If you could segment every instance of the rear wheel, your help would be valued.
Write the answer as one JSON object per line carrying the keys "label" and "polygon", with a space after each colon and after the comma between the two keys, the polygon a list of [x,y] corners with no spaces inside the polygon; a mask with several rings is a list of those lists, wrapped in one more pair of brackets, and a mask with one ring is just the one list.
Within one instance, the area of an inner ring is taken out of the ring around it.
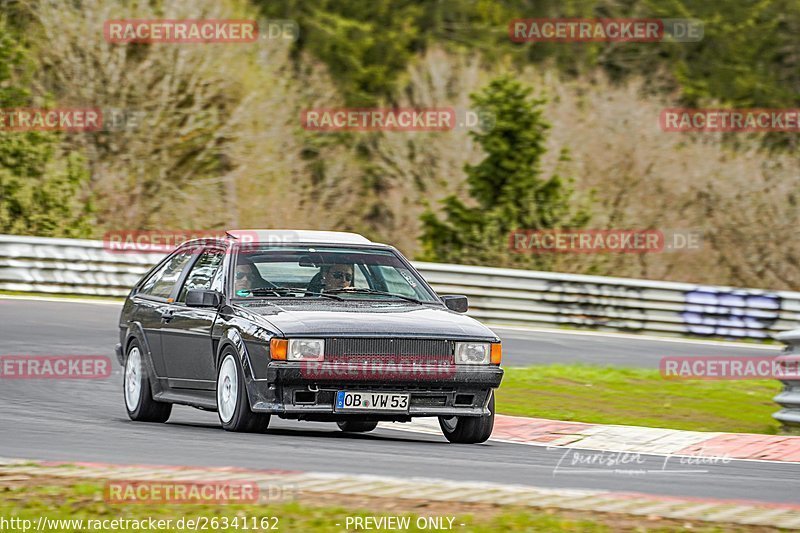
{"label": "rear wheel", "polygon": [[133,341],[129,347],[124,372],[123,388],[126,410],[130,419],[135,421],[154,422],[162,423],[167,421],[171,414],[172,404],[153,400],[149,378],[145,368],[142,352],[137,341]]}
{"label": "rear wheel", "polygon": [[374,430],[377,427],[378,421],[367,421],[349,420],[347,421],[338,421],[337,424],[342,431],[352,433],[362,433]]}
{"label": "rear wheel", "polygon": [[492,391],[488,407],[490,411],[490,415],[481,417],[439,417],[439,421],[440,427],[445,437],[452,443],[460,443],[469,444],[485,442],[491,435],[493,428],[495,413],[495,404],[494,395]]}
{"label": "rear wheel", "polygon": [[231,350],[224,353],[218,372],[216,397],[219,418],[223,429],[228,431],[241,432],[265,432],[270,422],[270,414],[252,413],[248,400],[242,369],[237,355]]}

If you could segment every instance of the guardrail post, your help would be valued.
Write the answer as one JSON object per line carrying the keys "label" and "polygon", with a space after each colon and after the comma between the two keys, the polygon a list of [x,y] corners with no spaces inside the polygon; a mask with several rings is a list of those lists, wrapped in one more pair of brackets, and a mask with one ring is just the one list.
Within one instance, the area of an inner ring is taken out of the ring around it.
{"label": "guardrail post", "polygon": [[[780,405],[782,409],[771,416],[782,423],[782,432],[790,434],[800,434],[800,379],[794,380],[781,380],[784,387],[781,393],[774,397],[774,401]],[[783,358],[793,360],[800,358],[800,329],[780,333],[775,337],[786,344],[786,348],[779,358]],[[791,368],[797,369],[796,363]]]}

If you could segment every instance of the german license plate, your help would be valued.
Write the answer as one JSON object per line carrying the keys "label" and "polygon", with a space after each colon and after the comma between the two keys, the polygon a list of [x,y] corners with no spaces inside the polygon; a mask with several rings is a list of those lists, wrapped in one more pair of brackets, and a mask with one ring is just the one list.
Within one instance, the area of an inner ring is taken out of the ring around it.
{"label": "german license plate", "polygon": [[389,411],[407,411],[409,406],[409,394],[399,393],[384,393],[337,391],[336,402],[336,410],[354,410]]}

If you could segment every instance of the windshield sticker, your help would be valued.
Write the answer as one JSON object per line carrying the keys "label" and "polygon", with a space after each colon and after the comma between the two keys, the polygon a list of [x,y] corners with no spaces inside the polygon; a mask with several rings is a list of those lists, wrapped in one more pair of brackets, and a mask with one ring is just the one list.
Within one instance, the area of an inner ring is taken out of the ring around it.
{"label": "windshield sticker", "polygon": [[399,273],[402,275],[412,288],[416,288],[417,284],[413,277],[405,270],[399,270]]}

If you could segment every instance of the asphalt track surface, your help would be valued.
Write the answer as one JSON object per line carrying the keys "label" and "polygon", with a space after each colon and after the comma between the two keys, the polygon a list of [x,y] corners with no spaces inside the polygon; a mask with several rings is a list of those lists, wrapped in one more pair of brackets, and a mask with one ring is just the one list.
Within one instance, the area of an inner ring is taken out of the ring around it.
{"label": "asphalt track surface", "polygon": [[[345,435],[332,424],[284,421],[275,418],[267,435],[233,434],[220,429],[216,414],[177,405],[167,425],[129,422],[122,403],[121,368],[115,364],[111,378],[90,381],[0,380],[0,456],[31,459],[199,466],[235,466],[252,468],[436,478],[521,484],[541,487],[608,490],[678,496],[800,503],[800,465],[747,461],[686,464],[674,457],[642,455],[639,463],[574,465],[576,450],[491,442],[479,445],[449,445],[443,437],[394,429],[380,429],[365,435]],[[60,302],[43,302],[0,299],[0,354],[66,355],[71,354],[113,355],[118,306]],[[498,330],[506,345],[507,361],[522,365],[562,360],[620,364],[642,354],[673,355],[731,354],[731,348],[625,338]],[[750,348],[754,355],[768,355],[769,351]],[[746,356],[747,346],[735,352]]]}

